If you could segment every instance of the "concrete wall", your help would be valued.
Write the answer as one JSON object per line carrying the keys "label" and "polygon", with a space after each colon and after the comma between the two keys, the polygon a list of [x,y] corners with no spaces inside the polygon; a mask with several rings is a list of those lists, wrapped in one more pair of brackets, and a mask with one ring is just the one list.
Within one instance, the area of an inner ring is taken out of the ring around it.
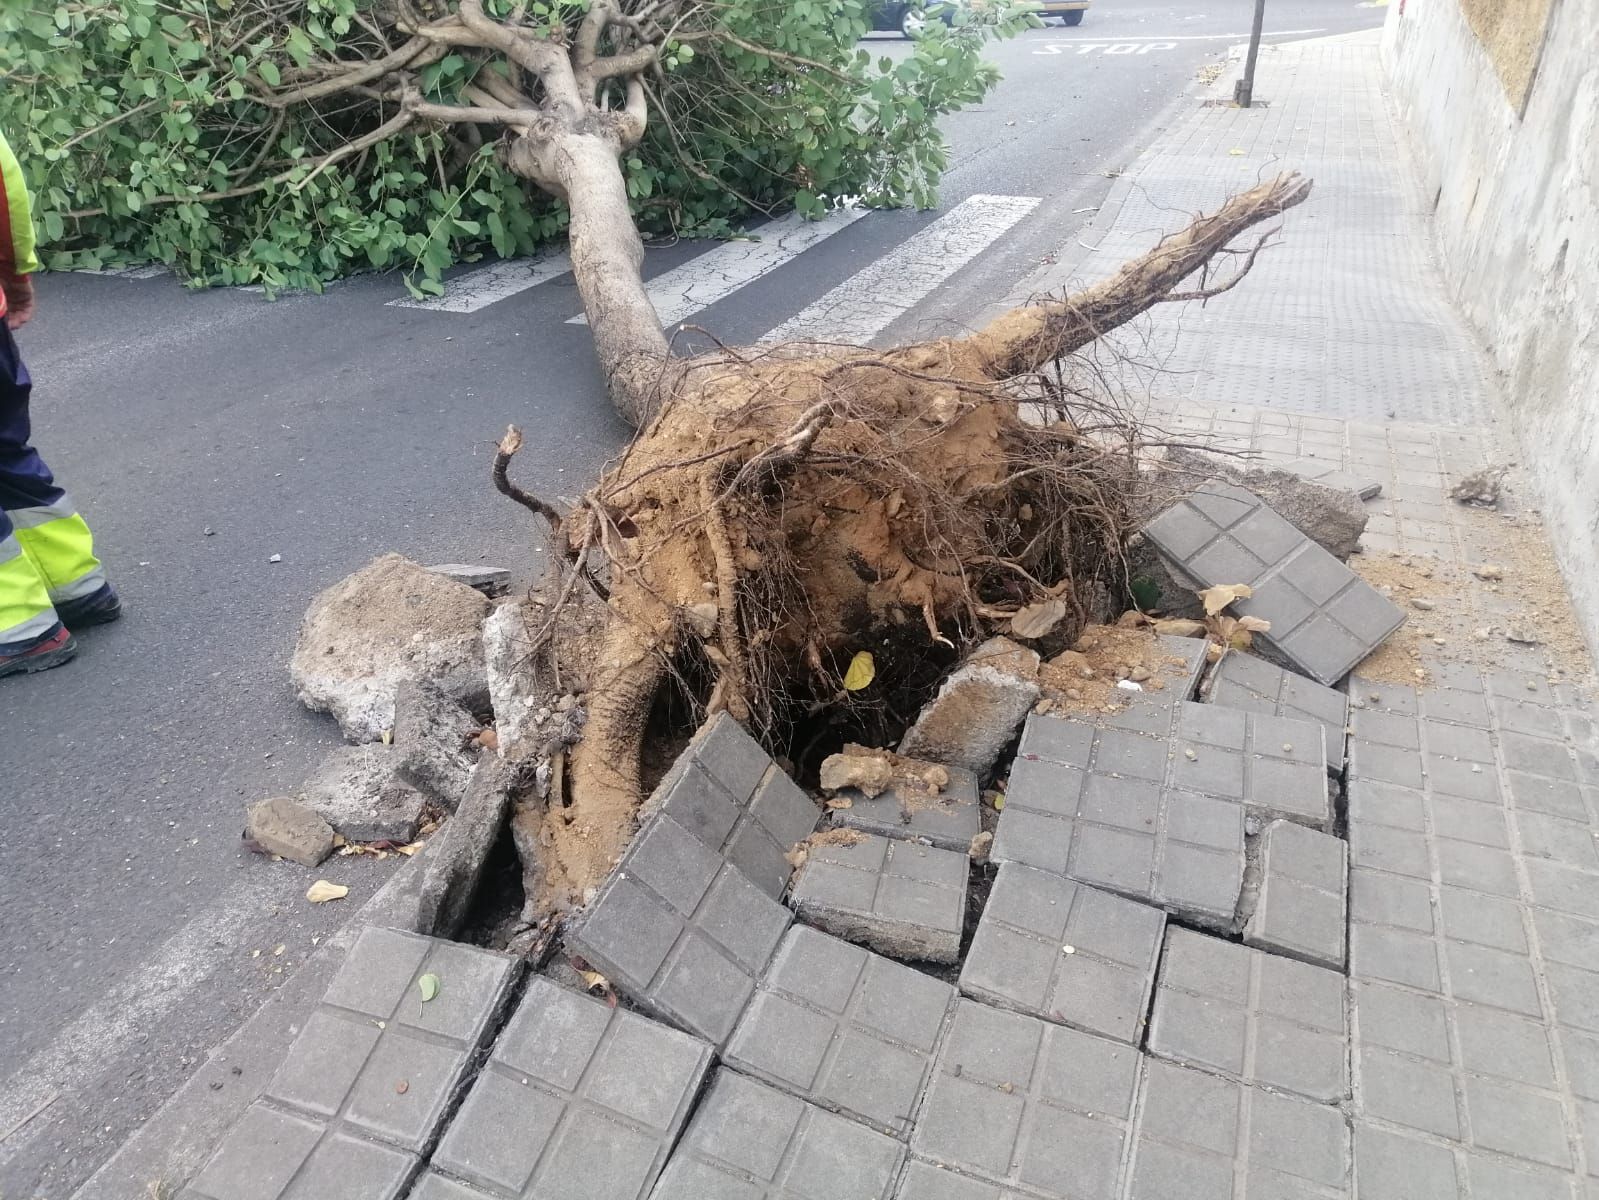
{"label": "concrete wall", "polygon": [[1392,90],[1421,161],[1428,197],[1435,196],[1435,233],[1445,270],[1467,315],[1478,328],[1503,374],[1504,390],[1521,442],[1521,459],[1534,483],[1590,645],[1599,653],[1599,5],[1593,0],[1556,0],[1522,115],[1506,96],[1494,65],[1454,0],[1402,0],[1391,0],[1382,50]]}

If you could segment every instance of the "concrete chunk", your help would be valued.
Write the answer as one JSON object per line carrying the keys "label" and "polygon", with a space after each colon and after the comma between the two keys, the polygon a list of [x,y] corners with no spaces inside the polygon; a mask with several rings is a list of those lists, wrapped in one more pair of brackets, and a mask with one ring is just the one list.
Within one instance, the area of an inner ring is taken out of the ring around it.
{"label": "concrete chunk", "polygon": [[794,882],[790,904],[805,921],[898,959],[957,962],[964,919],[970,862],[966,853],[852,832],[846,840],[813,842]]}
{"label": "concrete chunk", "polygon": [[254,803],[249,807],[246,834],[267,851],[308,867],[314,867],[327,858],[334,848],[334,830],[316,811],[288,797],[274,797]]}
{"label": "concrete chunk", "polygon": [[1160,910],[1041,871],[1014,863],[1001,864],[960,975],[960,991],[974,998],[1136,1045],[1140,1043],[1164,932],[1165,914]]}
{"label": "concrete chunk", "polygon": [[1341,839],[1280,819],[1269,824],[1261,837],[1262,880],[1257,907],[1244,929],[1244,943],[1341,971],[1345,963],[1347,907],[1347,844]]}
{"label": "concrete chunk", "polygon": [[401,753],[401,768],[409,781],[437,798],[452,811],[458,806],[479,753],[467,743],[481,730],[476,720],[440,689],[427,681],[403,680],[397,689],[393,743]]}
{"label": "concrete chunk", "polygon": [[396,776],[402,761],[398,748],[378,745],[343,747],[330,753],[314,775],[302,785],[297,795],[304,804],[319,813],[340,835],[353,842],[392,841],[404,844],[415,839],[426,799],[417,790]]}
{"label": "concrete chunk", "polygon": [[937,763],[962,767],[982,776],[990,770],[1040,695],[1037,677],[1039,662],[1037,654],[1003,638],[993,638],[979,647],[942,685],[937,696],[925,707],[898,747],[900,754]]}
{"label": "concrete chunk", "polygon": [[1142,532],[1184,573],[1205,586],[1242,583],[1252,586],[1255,595],[1232,606],[1239,615],[1256,616],[1272,622],[1262,640],[1315,680],[1331,686],[1343,677],[1405,621],[1405,613],[1248,490],[1211,480],[1148,523]]}
{"label": "concrete chunk", "polygon": [[738,1025],[723,1057],[727,1064],[790,1093],[902,1139],[906,1137],[956,990],[909,967],[803,925],[792,926]]}
{"label": "concrete chunk", "polygon": [[303,619],[290,671],[301,701],[315,711],[331,712],[350,741],[373,742],[393,726],[396,689],[403,678],[429,679],[453,698],[471,704],[487,696],[480,629],[489,601],[471,588],[393,553],[381,557],[317,595]]}

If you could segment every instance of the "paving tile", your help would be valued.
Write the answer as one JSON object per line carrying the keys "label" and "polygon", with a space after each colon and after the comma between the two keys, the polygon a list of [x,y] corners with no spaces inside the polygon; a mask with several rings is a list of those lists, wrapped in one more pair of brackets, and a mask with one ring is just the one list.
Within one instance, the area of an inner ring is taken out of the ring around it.
{"label": "paving tile", "polygon": [[1135,1139],[1129,1173],[1128,1200],[1232,1200],[1236,1197],[1342,1198],[1349,1195],[1350,1135],[1341,1113],[1333,1108],[1151,1058],[1141,1083]]}
{"label": "paving tile", "polygon": [[1416,1137],[1396,1133],[1357,1119],[1354,1123],[1354,1145],[1356,1193],[1361,1200],[1455,1200],[1466,1194],[1451,1151]]}
{"label": "paving tile", "polygon": [[1212,480],[1144,526],[1144,534],[1184,572],[1205,585],[1250,583],[1255,595],[1234,605],[1239,614],[1260,616],[1272,622],[1271,630],[1261,638],[1319,683],[1335,684],[1404,622],[1405,613],[1247,490]]}
{"label": "paving tile", "polygon": [[1344,982],[1339,973],[1175,927],[1169,929],[1156,989],[1148,1048],[1153,1055],[1241,1080],[1277,1088],[1320,1101],[1337,1101],[1348,1094]]}
{"label": "paving tile", "polygon": [[595,898],[568,928],[567,947],[609,978],[616,987],[650,1014],[717,1044],[725,1040],[790,921],[791,913],[669,816],[661,812],[642,828]]}
{"label": "paving tile", "polygon": [[978,784],[974,773],[958,767],[947,767],[949,784],[935,795],[916,791],[896,783],[877,796],[868,798],[856,789],[843,789],[837,797],[851,801],[849,807],[832,811],[833,824],[893,838],[922,840],[941,848],[966,852],[981,827]]}
{"label": "paving tile", "polygon": [[[376,927],[363,929],[317,1007],[309,1015],[263,1094],[270,1103],[324,1120],[346,1132],[419,1154],[433,1143],[445,1115],[458,1096],[471,1061],[504,1004],[515,975],[514,962],[506,956],[467,946]],[[431,974],[438,983],[435,998],[424,1003],[417,980]]]}
{"label": "paving tile", "polygon": [[786,856],[793,846],[814,831],[820,812],[817,804],[787,776],[733,718],[722,712],[706,723],[679,756],[645,806],[644,815],[664,811],[713,850],[737,866],[770,897],[780,898],[793,870]]}
{"label": "paving tile", "polygon": [[1356,980],[1351,991],[1353,1022],[1356,1028],[1355,1038],[1361,1045],[1393,1050],[1446,1065],[1452,1061],[1449,1020],[1444,1001],[1441,997],[1382,982]]}
{"label": "paving tile", "polygon": [[929,1072],[934,1052],[956,994],[952,986],[815,929],[797,925],[791,927],[730,1040],[723,1057],[726,1064],[796,1096],[903,1139],[909,1136],[912,1117]]}
{"label": "paving tile", "polygon": [[653,1200],[887,1200],[904,1156],[904,1146],[895,1139],[724,1067],[719,1069],[651,1195]]}
{"label": "paving tile", "polygon": [[960,974],[960,990],[970,997],[1136,1045],[1141,1041],[1165,924],[1164,912],[1018,863],[1001,863]]}
{"label": "paving tile", "polygon": [[396,1200],[404,1194],[420,1160],[415,1154],[356,1136],[313,1118],[280,1110],[260,1100],[252,1103],[224,1137],[204,1167],[179,1196],[179,1200]]}
{"label": "paving tile", "polygon": [[1204,701],[1223,706],[1312,722],[1320,726],[1324,735],[1324,752],[1328,770],[1335,773],[1341,771],[1345,758],[1346,728],[1349,724],[1348,703],[1345,694],[1246,653],[1234,652],[1224,656],[1214,669],[1202,688],[1201,696]]}
{"label": "paving tile", "polygon": [[1285,820],[1271,822],[1261,836],[1261,884],[1256,907],[1242,934],[1246,944],[1342,971],[1346,956],[1347,899],[1347,845],[1342,839]]}
{"label": "paving tile", "polygon": [[1300,458],[1282,464],[1281,469],[1289,471],[1306,479],[1326,486],[1354,492],[1363,500],[1375,498],[1382,493],[1383,485],[1375,475],[1348,472],[1340,469],[1334,460],[1319,458]]}
{"label": "paving tile", "polygon": [[957,962],[965,915],[970,864],[968,853],[845,830],[836,838],[812,843],[794,882],[790,903],[804,921],[897,958],[942,962]]}
{"label": "paving tile", "polygon": [[618,1200],[639,1200],[648,1194],[710,1068],[713,1048],[706,1042],[637,1014],[563,988],[545,977],[535,977],[433,1155],[432,1172],[475,1186],[468,1195],[520,1200],[549,1196],[602,1196]]}
{"label": "paving tile", "polygon": [[1099,1200],[1116,1194],[1141,1057],[1135,1048],[1035,1018],[962,999],[957,1002],[953,1024],[937,1058],[934,1076],[912,1135],[911,1155],[989,1183],[1050,1200]]}
{"label": "paving tile", "polygon": [[894,1200],[1035,1200],[1031,1195],[967,1176],[934,1164],[912,1159],[907,1162],[901,1178],[893,1194]]}

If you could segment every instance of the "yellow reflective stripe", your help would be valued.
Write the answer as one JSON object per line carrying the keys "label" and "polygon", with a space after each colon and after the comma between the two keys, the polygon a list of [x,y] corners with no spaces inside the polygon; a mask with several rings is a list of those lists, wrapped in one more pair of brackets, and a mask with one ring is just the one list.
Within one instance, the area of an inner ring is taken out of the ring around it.
{"label": "yellow reflective stripe", "polygon": [[83,517],[75,514],[56,518],[28,527],[18,524],[15,535],[28,559],[47,587],[49,596],[56,600],[76,599],[93,593],[106,582],[99,560],[94,556],[92,535]]}
{"label": "yellow reflective stripe", "polygon": [[43,635],[53,626],[57,619],[44,583],[13,535],[0,540],[0,645],[25,641]]}
{"label": "yellow reflective stripe", "polygon": [[35,235],[32,223],[30,200],[20,166],[4,136],[0,132],[0,205],[5,206],[10,232],[10,245],[0,247],[0,264],[8,264],[11,271],[17,274],[27,274],[40,270],[40,265],[35,253]]}

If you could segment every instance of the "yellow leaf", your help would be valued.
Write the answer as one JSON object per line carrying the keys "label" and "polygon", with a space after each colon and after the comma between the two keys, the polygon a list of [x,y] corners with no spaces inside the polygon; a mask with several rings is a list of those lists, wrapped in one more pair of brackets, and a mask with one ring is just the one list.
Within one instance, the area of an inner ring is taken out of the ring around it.
{"label": "yellow leaf", "polygon": [[579,973],[587,989],[599,988],[604,989],[609,987],[608,981],[604,975],[599,972],[590,970],[580,970]]}
{"label": "yellow leaf", "polygon": [[323,903],[344,898],[348,895],[349,889],[347,885],[336,884],[320,878],[312,884],[306,894],[306,899],[312,903]]}
{"label": "yellow leaf", "polygon": [[396,852],[407,857],[414,856],[425,844],[421,841],[417,841],[401,846],[395,847]]}
{"label": "yellow leaf", "polygon": [[1243,156],[1245,153],[1244,149],[1238,147],[1230,148],[1228,152],[1230,156]]}
{"label": "yellow leaf", "polygon": [[868,686],[875,677],[875,661],[870,651],[860,651],[855,654],[844,677],[843,686],[847,691],[859,691]]}
{"label": "yellow leaf", "polygon": [[1215,585],[1196,593],[1202,601],[1207,616],[1213,616],[1219,613],[1235,600],[1249,598],[1253,595],[1252,587],[1244,584]]}
{"label": "yellow leaf", "polygon": [[422,1003],[426,1003],[434,999],[438,994],[441,986],[439,977],[432,973],[425,973],[417,980]]}
{"label": "yellow leaf", "polygon": [[1005,794],[995,794],[992,804],[995,811],[1002,811],[1005,805]]}

